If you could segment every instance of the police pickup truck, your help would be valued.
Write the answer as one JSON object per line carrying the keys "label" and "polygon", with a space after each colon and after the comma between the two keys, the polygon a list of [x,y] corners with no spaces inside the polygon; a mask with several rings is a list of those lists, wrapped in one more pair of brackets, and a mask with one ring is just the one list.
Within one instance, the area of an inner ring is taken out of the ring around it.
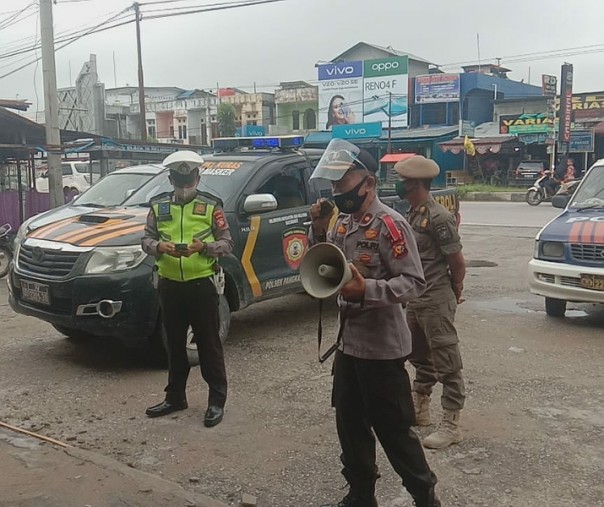
{"label": "police pickup truck", "polygon": [[[9,274],[9,301],[14,311],[50,322],[57,330],[68,336],[94,335],[124,337],[148,337],[156,352],[162,351],[163,333],[153,278],[154,259],[147,257],[140,246],[150,198],[172,189],[165,170],[136,191],[121,207],[82,210],[79,214],[65,217],[57,210],[26,222],[19,230],[15,258]],[[302,137],[286,136],[278,138],[239,138],[215,140],[215,148],[224,151],[204,157],[199,189],[220,197],[235,245],[232,254],[220,260],[226,275],[226,289],[220,301],[221,338],[228,335],[231,313],[256,302],[301,291],[299,267],[307,247],[307,223],[309,219],[309,207],[317,198],[331,196],[330,182],[308,181],[322,154],[322,150],[301,149]],[[457,200],[453,191],[437,191],[433,195],[457,212]],[[391,205],[398,204],[390,197]]]}
{"label": "police pickup truck", "polygon": [[534,257],[529,264],[529,283],[531,292],[545,297],[546,314],[553,317],[564,317],[566,310],[567,302],[604,303],[604,158],[595,163],[589,170],[574,194],[570,196],[559,195],[554,197],[553,202],[554,207],[564,208],[564,212],[545,226],[536,237]]}

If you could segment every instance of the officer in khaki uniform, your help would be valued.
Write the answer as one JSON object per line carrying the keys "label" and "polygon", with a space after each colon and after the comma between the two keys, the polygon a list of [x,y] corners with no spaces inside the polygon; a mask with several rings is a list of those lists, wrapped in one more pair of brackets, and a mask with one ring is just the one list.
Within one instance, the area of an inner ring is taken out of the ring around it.
{"label": "officer in khaki uniform", "polygon": [[218,269],[217,258],[229,254],[233,247],[230,231],[219,202],[208,194],[201,193],[197,189],[200,180],[199,167],[203,160],[197,153],[189,151],[178,151],[168,156],[163,163],[170,171],[170,180],[175,190],[152,198],[142,243],[143,250],[156,258],[156,267],[159,277],[158,288],[162,317],[167,339],[169,376],[164,401],[147,409],[146,414],[150,417],[160,417],[187,408],[186,385],[190,369],[186,349],[188,327],[192,327],[199,356],[201,373],[209,387],[208,406],[204,419],[204,425],[209,428],[222,422],[227,393],[227,381],[222,343],[219,336],[218,295],[213,279]]}
{"label": "officer in khaki uniform", "polygon": [[441,400],[443,415],[437,430],[422,441],[425,447],[437,449],[461,442],[460,413],[464,406],[465,392],[458,335],[454,323],[457,304],[462,302],[463,281],[465,276],[465,264],[455,216],[434,200],[430,193],[431,180],[440,173],[438,164],[419,155],[396,163],[394,170],[401,176],[396,188],[400,197],[408,200],[411,206],[407,218],[413,230],[418,246],[427,285],[427,289],[422,296],[410,302],[407,307],[407,318],[413,340],[413,351],[410,361],[417,370],[413,388],[417,424],[424,427],[432,424],[430,412],[430,396],[435,383],[440,382],[443,387]]}
{"label": "officer in khaki uniform", "polygon": [[338,298],[340,311],[341,341],[335,357],[332,401],[336,412],[336,425],[341,448],[342,472],[350,486],[350,492],[338,503],[323,507],[376,507],[375,486],[377,477],[375,436],[381,442],[390,462],[418,507],[441,507],[435,492],[436,477],[429,468],[419,439],[411,427],[415,422],[410,382],[405,367],[405,359],[411,352],[411,337],[401,304],[421,296],[425,288],[420,259],[411,229],[403,217],[380,201],[376,194],[376,180],[377,162],[370,154],[345,141],[337,139],[331,142],[311,177],[331,180],[335,203],[340,212],[334,226],[327,230],[331,218],[322,214],[320,201],[311,207],[312,227],[310,233],[310,242],[329,241],[338,246],[352,263],[353,279],[343,287]]}

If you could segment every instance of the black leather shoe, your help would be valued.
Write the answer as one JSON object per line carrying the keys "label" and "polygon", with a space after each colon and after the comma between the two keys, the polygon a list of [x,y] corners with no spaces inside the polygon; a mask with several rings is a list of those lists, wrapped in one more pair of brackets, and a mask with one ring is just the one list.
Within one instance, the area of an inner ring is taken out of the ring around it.
{"label": "black leather shoe", "polygon": [[177,411],[187,409],[188,405],[186,401],[174,402],[169,402],[164,400],[160,403],[156,405],[150,407],[146,409],[146,415],[150,417],[158,417],[167,415]]}
{"label": "black leather shoe", "polygon": [[339,502],[336,504],[326,504],[320,507],[378,507],[377,501],[373,495],[367,497],[362,498],[350,492]]}
{"label": "black leather shoe", "polygon": [[207,410],[205,414],[204,421],[204,425],[207,427],[212,427],[218,425],[222,421],[224,414],[224,408],[214,405],[210,405]]}

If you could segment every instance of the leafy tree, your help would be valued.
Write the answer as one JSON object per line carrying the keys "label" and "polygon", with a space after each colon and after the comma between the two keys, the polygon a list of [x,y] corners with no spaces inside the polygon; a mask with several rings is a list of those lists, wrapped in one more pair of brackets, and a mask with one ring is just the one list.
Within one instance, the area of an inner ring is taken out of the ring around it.
{"label": "leafy tree", "polygon": [[217,117],[220,136],[225,137],[232,137],[236,135],[236,109],[231,103],[221,103],[217,109]]}

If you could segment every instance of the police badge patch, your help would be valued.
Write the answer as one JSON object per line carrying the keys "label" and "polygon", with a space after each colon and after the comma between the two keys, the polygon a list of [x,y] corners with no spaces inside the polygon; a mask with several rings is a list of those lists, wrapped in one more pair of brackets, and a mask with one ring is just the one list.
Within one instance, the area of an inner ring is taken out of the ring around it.
{"label": "police badge patch", "polygon": [[435,229],[439,240],[444,242],[452,239],[452,235],[451,232],[447,226],[443,224],[436,227]]}
{"label": "police badge patch", "polygon": [[200,202],[196,202],[193,209],[193,214],[196,215],[205,215],[207,210],[207,206],[206,203]]}

